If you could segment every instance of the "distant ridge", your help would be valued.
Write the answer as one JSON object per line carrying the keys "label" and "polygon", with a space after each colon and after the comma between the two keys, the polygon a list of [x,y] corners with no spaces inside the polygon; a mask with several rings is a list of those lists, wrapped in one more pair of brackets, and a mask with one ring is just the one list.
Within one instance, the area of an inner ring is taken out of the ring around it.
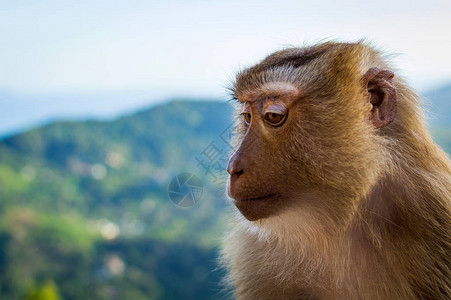
{"label": "distant ridge", "polygon": [[426,107],[430,110],[430,117],[429,121],[434,125],[442,126],[444,125],[451,126],[451,84],[443,87],[426,93],[425,97],[430,107]]}

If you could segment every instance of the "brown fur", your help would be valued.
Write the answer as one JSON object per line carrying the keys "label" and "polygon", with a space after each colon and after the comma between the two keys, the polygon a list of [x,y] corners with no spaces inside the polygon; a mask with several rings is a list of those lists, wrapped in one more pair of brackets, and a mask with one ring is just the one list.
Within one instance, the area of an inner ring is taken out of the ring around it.
{"label": "brown fur", "polygon": [[298,89],[285,126],[277,131],[253,124],[253,137],[243,123],[241,117],[237,117],[236,149],[247,162],[241,181],[235,183],[235,194],[256,195],[260,190],[281,192],[282,197],[261,209],[274,209],[274,214],[262,214],[249,221],[237,210],[231,230],[224,241],[223,259],[229,271],[229,280],[238,299],[451,299],[451,163],[447,156],[432,140],[425,127],[420,107],[420,99],[396,74],[392,80],[397,92],[397,110],[393,123],[377,129],[368,119],[370,105],[366,88],[362,83],[362,77],[368,69],[375,67],[393,70],[379,53],[364,43],[338,43],[328,42],[305,48],[292,48],[274,53],[257,65],[239,73],[232,91],[238,102],[237,114],[241,113],[241,106],[250,99],[245,97],[250,94],[255,102],[265,102],[272,94],[267,87],[292,91],[291,85]]}

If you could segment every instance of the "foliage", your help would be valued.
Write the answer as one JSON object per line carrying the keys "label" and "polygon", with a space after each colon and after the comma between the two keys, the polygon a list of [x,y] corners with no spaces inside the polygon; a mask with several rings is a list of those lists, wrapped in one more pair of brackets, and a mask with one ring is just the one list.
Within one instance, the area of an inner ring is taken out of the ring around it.
{"label": "foliage", "polygon": [[41,286],[33,288],[27,295],[24,300],[57,300],[61,299],[56,286],[54,282],[52,281],[48,281]]}
{"label": "foliage", "polygon": [[[65,299],[151,299],[210,298],[217,293],[221,271],[212,275],[217,255],[216,248],[224,221],[224,199],[217,197],[218,189],[211,179],[197,164],[195,159],[229,124],[230,108],[228,104],[209,101],[172,101],[172,102],[107,122],[91,121],[54,123],[0,140],[0,269],[0,298],[17,299],[50,299],[53,287],[49,282],[56,283],[54,296],[60,294]],[[168,199],[167,186],[173,176],[185,170],[200,177],[204,186],[203,197],[194,207],[183,209],[177,207]]]}

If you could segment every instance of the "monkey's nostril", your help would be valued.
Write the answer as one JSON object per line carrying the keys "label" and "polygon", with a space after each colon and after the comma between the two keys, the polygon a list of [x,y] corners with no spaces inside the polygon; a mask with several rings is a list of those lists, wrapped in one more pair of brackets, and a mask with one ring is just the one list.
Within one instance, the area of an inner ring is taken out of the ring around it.
{"label": "monkey's nostril", "polygon": [[227,170],[230,175],[230,176],[234,176],[236,177],[240,176],[243,172],[243,170],[239,168],[235,168],[231,167],[233,168],[228,168]]}
{"label": "monkey's nostril", "polygon": [[243,170],[241,169],[237,171],[236,170],[234,174],[237,176],[240,176],[243,172]]}
{"label": "monkey's nostril", "polygon": [[243,169],[240,167],[235,163],[229,163],[229,164],[227,168],[227,172],[231,175],[229,176],[234,176],[238,177],[239,176],[243,173]]}

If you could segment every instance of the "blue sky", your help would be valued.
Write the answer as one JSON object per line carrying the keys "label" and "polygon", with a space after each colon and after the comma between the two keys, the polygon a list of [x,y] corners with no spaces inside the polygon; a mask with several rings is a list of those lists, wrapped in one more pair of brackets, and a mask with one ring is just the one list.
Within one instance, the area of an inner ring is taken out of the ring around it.
{"label": "blue sky", "polygon": [[[0,109],[5,111],[14,106],[35,106],[34,112],[53,106],[55,111],[42,114],[41,119],[70,115],[73,110],[77,115],[111,115],[172,96],[224,97],[224,87],[238,69],[256,62],[267,54],[286,45],[299,45],[325,38],[334,38],[345,40],[369,39],[382,49],[402,54],[394,60],[401,72],[418,90],[423,91],[451,82],[451,1],[373,1],[202,1],[198,0],[170,1],[0,1],[0,91],[9,95],[14,95],[16,100],[0,99]],[[43,104],[42,98],[59,100],[59,105]],[[106,98],[113,93],[119,95],[105,104]],[[26,113],[11,119],[28,120]],[[79,95],[78,103],[71,97],[57,95]],[[98,105],[91,95],[98,95]],[[0,121],[0,132],[5,128]]]}

